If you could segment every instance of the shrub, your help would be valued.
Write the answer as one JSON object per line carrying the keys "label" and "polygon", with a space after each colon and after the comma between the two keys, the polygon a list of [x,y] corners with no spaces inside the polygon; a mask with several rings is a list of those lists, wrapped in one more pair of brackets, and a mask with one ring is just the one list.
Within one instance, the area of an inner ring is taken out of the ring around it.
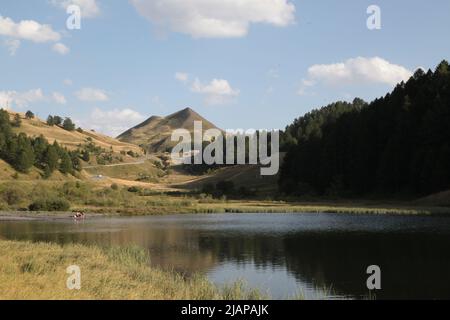
{"label": "shrub", "polygon": [[5,202],[9,205],[13,205],[17,204],[25,198],[25,193],[21,188],[14,186],[7,186],[5,190],[2,190],[2,197]]}
{"label": "shrub", "polygon": [[59,195],[63,197],[70,200],[73,199],[77,199],[84,198],[89,195],[91,191],[88,185],[81,183],[78,181],[76,182],[66,182],[59,190]]}
{"label": "shrub", "polygon": [[31,211],[67,211],[70,209],[70,204],[67,200],[63,199],[39,199],[30,204],[29,209]]}
{"label": "shrub", "polygon": [[114,182],[111,186],[111,189],[115,191],[117,191],[119,188],[119,186],[115,183]]}
{"label": "shrub", "polygon": [[74,131],[76,128],[75,124],[74,124],[70,118],[66,118],[63,123],[62,125],[65,130],[70,131]]}
{"label": "shrub", "polygon": [[219,181],[216,186],[216,190],[222,194],[223,195],[229,195],[235,192],[235,186],[233,182],[231,181]]}
{"label": "shrub", "polygon": [[34,113],[31,111],[27,111],[25,115],[27,119],[34,119],[35,117]]}
{"label": "shrub", "polygon": [[202,186],[202,188],[201,193],[208,194],[213,194],[215,190],[215,186],[212,183],[208,183]]}
{"label": "shrub", "polygon": [[133,187],[128,188],[128,192],[133,193],[137,193],[141,191],[141,188],[135,186],[131,186]]}

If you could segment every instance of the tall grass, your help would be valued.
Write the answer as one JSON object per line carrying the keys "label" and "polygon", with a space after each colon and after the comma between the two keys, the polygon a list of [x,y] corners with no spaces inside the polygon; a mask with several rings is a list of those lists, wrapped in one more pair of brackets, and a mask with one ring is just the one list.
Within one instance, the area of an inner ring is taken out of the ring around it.
{"label": "tall grass", "polygon": [[[253,200],[238,200],[214,199],[205,195],[191,194],[170,195],[148,189],[143,189],[136,192],[130,192],[128,188],[114,187],[101,187],[91,183],[78,181],[69,182],[53,181],[25,182],[18,181],[13,184],[9,183],[0,184],[0,210],[25,211],[33,204],[47,203],[52,199],[58,199],[63,202],[67,201],[73,209],[106,214],[141,215],[187,213],[340,213],[363,214],[398,214],[402,215],[421,214],[450,214],[450,208],[440,207],[426,207],[398,204],[380,205],[379,203],[362,205],[361,203],[308,203]],[[31,206],[39,208],[44,206]]]}
{"label": "tall grass", "polygon": [[[201,275],[186,278],[177,273],[164,271],[149,266],[149,256],[147,251],[139,247],[111,248],[90,247],[79,245],[71,245],[61,246],[54,244],[4,241],[0,240],[0,299],[150,299],[155,300],[190,299],[197,300],[210,299],[217,300],[224,299],[243,300],[264,298],[258,291],[247,289],[241,282],[220,288],[214,285]],[[70,291],[66,286],[67,277],[66,268],[72,265],[78,265],[81,270],[81,290]]]}

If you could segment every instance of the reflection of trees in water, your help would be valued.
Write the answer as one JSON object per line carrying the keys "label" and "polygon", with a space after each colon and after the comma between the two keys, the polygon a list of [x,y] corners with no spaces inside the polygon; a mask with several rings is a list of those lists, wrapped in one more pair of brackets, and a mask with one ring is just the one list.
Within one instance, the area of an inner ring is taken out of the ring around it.
{"label": "reflection of trees in water", "polygon": [[336,294],[360,297],[368,296],[366,268],[370,265],[379,265],[382,270],[382,291],[375,293],[378,298],[450,298],[450,235],[402,234],[344,234],[325,232],[327,233],[306,233],[272,237],[255,233],[237,236],[230,234],[218,236],[205,236],[200,239],[200,245],[203,250],[210,250],[222,261],[241,263],[252,261],[255,265],[263,267],[283,266],[298,279],[319,288],[331,288]]}
{"label": "reflection of trees in water", "polygon": [[6,239],[15,239],[19,240],[53,242],[61,244],[76,243],[104,246],[125,246],[131,244],[135,244],[149,249],[151,264],[164,268],[188,274],[209,270],[217,264],[217,257],[210,252],[199,249],[199,233],[187,229],[171,227],[161,229],[157,228],[153,229],[145,224],[131,224],[123,228],[112,226],[108,227],[102,226],[65,223],[25,222],[0,223],[0,234]]}
{"label": "reflection of trees in water", "polygon": [[252,261],[256,266],[265,268],[273,266],[279,266],[284,264],[284,256],[283,241],[282,237],[274,237],[252,233],[248,235],[230,233],[217,235],[218,234],[203,235],[200,239],[200,249],[211,251],[222,262],[232,262],[240,264],[244,264]]}
{"label": "reflection of trees in water", "polygon": [[450,250],[450,236],[426,234],[344,234],[328,233],[324,234],[305,234],[292,236],[285,239],[286,258],[286,267],[297,276],[308,279],[314,278],[319,284],[328,285],[332,284],[337,293],[360,295],[367,295],[366,282],[367,278],[366,271],[367,266],[374,264],[379,265],[382,271],[382,291],[376,293],[379,298],[439,298],[450,297]]}
{"label": "reflection of trees in water", "polygon": [[430,234],[410,234],[340,233],[326,232],[316,233],[308,232],[271,235],[267,233],[251,232],[217,232],[177,227],[151,228],[147,225],[131,225],[123,229],[103,229],[100,225],[91,229],[69,224],[23,222],[23,223],[0,223],[0,233],[3,238],[38,241],[51,241],[59,243],[80,243],[108,245],[122,245],[134,242],[150,249],[152,263],[164,267],[186,272],[205,272],[223,262],[243,264],[250,262],[257,267],[268,269],[275,267],[284,267],[300,281],[322,288],[332,288],[336,294],[356,296],[367,295],[366,282],[366,267],[375,263],[380,266],[382,271],[382,291],[376,294],[381,298],[450,298],[450,235]]}

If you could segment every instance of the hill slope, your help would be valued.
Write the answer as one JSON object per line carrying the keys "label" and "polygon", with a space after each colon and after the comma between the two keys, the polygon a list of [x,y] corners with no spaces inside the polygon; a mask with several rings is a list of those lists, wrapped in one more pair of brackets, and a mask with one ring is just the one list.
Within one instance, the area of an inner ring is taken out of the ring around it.
{"label": "hill slope", "polygon": [[285,161],[280,173],[280,186],[284,192],[294,194],[310,193],[325,194],[352,195],[357,196],[375,194],[391,196],[400,195],[420,196],[448,190],[450,186],[450,64],[443,60],[434,71],[425,72],[420,69],[406,82],[399,83],[392,92],[367,104],[356,98],[352,104],[340,102],[310,113],[296,120],[293,125],[288,127],[284,138],[290,145]]}
{"label": "hill slope", "polygon": [[147,120],[133,128],[132,128],[118,136],[117,139],[126,143],[130,143],[141,146],[151,152],[164,152],[169,150],[176,144],[171,141],[172,132],[177,129],[186,129],[193,133],[194,121],[202,121],[204,130],[212,129],[217,127],[190,108],[187,108],[166,117],[152,116]]}
{"label": "hill slope", "polygon": [[123,142],[99,133],[91,131],[85,131],[81,132],[75,131],[68,131],[58,126],[50,126],[44,121],[38,118],[28,119],[23,114],[9,111],[11,120],[17,114],[19,114],[21,118],[21,126],[13,129],[17,134],[22,132],[31,137],[36,137],[43,135],[52,144],[55,140],[61,145],[71,150],[73,149],[77,149],[79,145],[84,145],[86,141],[90,141],[95,145],[101,148],[108,150],[112,148],[115,153],[132,151],[136,153],[142,153],[142,150],[138,146],[128,143]]}

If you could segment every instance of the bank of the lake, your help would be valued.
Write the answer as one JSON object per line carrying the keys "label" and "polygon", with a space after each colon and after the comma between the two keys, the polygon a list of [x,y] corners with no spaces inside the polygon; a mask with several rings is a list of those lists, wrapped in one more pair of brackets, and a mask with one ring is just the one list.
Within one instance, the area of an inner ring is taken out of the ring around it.
{"label": "bank of the lake", "polygon": [[[241,282],[219,288],[200,275],[186,278],[177,273],[160,270],[149,266],[149,255],[145,250],[138,247],[118,247],[104,248],[71,244],[62,246],[56,244],[9,241],[0,240],[0,256],[2,260],[0,266],[0,299],[131,299],[150,299],[155,300],[190,299],[197,300],[212,299],[216,300],[225,299],[260,299],[264,297],[257,291],[246,289]],[[79,266],[81,271],[81,290],[68,290],[67,285],[67,280],[69,276],[66,272],[66,268],[73,265]]]}
{"label": "bank of the lake", "polygon": [[[249,288],[257,288],[262,293],[275,299],[289,299],[293,297],[304,297],[308,299],[365,299],[372,296],[366,290],[366,266],[377,264],[383,271],[383,290],[375,294],[378,299],[447,299],[450,295],[449,283],[450,253],[450,215],[397,215],[308,213],[302,214],[279,214],[261,213],[256,214],[185,214],[124,217],[120,216],[108,216],[81,221],[59,218],[0,221],[0,239],[36,243],[54,243],[51,250],[42,250],[42,246],[6,246],[0,253],[1,261],[10,269],[6,283],[13,283],[19,279],[34,279],[29,273],[38,277],[48,274],[54,280],[53,265],[61,268],[75,264],[80,266],[84,276],[97,275],[96,270],[106,270],[105,274],[113,281],[120,284],[125,277],[117,277],[117,268],[125,259],[110,256],[104,247],[121,247],[138,246],[150,253],[150,270],[161,270],[171,289],[174,284],[183,289],[187,284],[170,280],[173,276],[173,271],[189,277],[200,273],[218,287],[244,279]],[[98,264],[93,252],[100,256],[105,256],[111,264],[100,259]],[[74,243],[85,247],[72,255]],[[115,287],[103,278],[104,283],[94,283],[95,288],[101,285]],[[128,269],[127,264],[121,270],[133,273],[135,269]],[[140,260],[140,254],[131,253]],[[17,274],[17,279],[13,279],[12,274]],[[197,279],[193,286],[198,287]],[[136,285],[138,293],[141,287]],[[117,292],[123,289],[120,285]]]}
{"label": "bank of the lake", "polygon": [[[234,200],[212,203],[203,203],[196,201],[181,200],[176,197],[168,197],[164,199],[159,198],[150,205],[144,206],[125,206],[121,207],[109,206],[83,206],[77,205],[71,208],[74,211],[82,211],[88,213],[88,218],[95,218],[107,216],[138,216],[157,215],[180,214],[210,214],[233,213],[314,213],[363,214],[386,215],[443,215],[450,214],[450,208],[446,207],[430,206],[418,206],[408,205],[404,203],[396,203],[382,204],[378,202],[335,202],[311,202],[305,203],[295,202],[244,200]],[[73,213],[69,212],[36,212],[24,210],[19,211],[11,210],[0,211],[0,220],[11,220],[34,219],[46,220],[49,219],[69,219]]]}
{"label": "bank of the lake", "polygon": [[[27,215],[31,211],[63,211],[62,215],[67,215],[67,211],[78,210],[93,214],[136,216],[150,215],[208,213],[340,213],[363,214],[445,214],[450,213],[450,209],[447,202],[440,199],[430,199],[424,203],[411,200],[367,199],[329,199],[323,198],[309,199],[252,197],[248,198],[237,195],[233,197],[218,197],[202,193],[192,192],[162,192],[150,189],[131,187],[127,188],[115,185],[100,187],[94,184],[79,181],[75,182],[41,181],[35,182],[17,181],[17,182],[0,184],[0,212],[18,212],[20,216]],[[62,214],[55,214],[58,218]],[[36,215],[31,212],[30,216]]]}

